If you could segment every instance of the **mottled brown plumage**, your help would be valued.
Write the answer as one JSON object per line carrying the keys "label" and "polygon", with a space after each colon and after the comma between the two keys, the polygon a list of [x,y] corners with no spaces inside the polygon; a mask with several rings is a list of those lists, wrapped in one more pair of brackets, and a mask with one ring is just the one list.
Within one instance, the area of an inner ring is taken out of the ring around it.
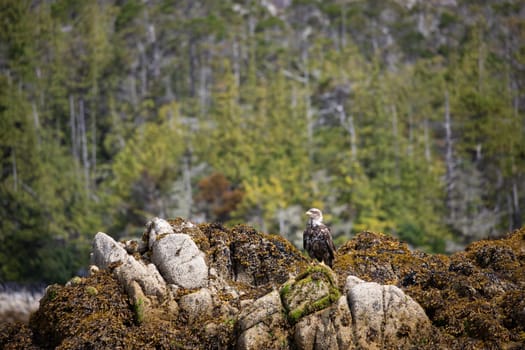
{"label": "mottled brown plumage", "polygon": [[306,228],[303,234],[303,246],[311,258],[314,258],[321,262],[322,262],[331,267],[333,263],[336,250],[331,235],[330,230],[326,225],[322,223],[323,216],[321,211],[316,208],[311,208],[306,213],[309,218]]}

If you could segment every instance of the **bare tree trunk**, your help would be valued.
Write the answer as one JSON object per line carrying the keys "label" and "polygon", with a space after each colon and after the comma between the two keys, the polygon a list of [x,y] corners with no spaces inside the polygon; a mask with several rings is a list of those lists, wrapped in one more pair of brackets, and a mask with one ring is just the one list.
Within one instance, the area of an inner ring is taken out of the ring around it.
{"label": "bare tree trunk", "polygon": [[284,209],[280,208],[276,211],[278,211],[279,232],[282,233],[286,232],[285,231],[285,214]]}
{"label": "bare tree trunk", "polygon": [[[91,160],[93,179],[96,173],[97,163],[97,147],[96,118],[95,107],[93,104],[91,113],[92,125],[92,162]],[[92,184],[91,183],[93,189],[95,188],[94,185],[94,180]]]}
{"label": "bare tree trunk", "polygon": [[350,135],[351,153],[351,160],[356,162],[357,156],[357,152],[356,135],[353,118],[352,114],[347,114],[343,105],[338,104],[336,107],[337,113],[338,111],[340,123],[343,127]]}
{"label": "bare tree trunk", "polygon": [[16,152],[16,148],[13,147],[12,152],[12,159],[13,177],[13,189],[16,193],[18,189],[18,182],[17,167]]}
{"label": "bare tree trunk", "polygon": [[135,70],[129,77],[130,88],[130,92],[131,96],[130,95],[131,101],[131,103],[134,108],[137,108],[138,103],[137,86],[136,80],[135,76],[136,72]]}
{"label": "bare tree trunk", "polygon": [[341,50],[344,50],[347,44],[346,35],[346,21],[347,7],[344,3],[341,7],[341,17],[340,36]]}
{"label": "bare tree trunk", "polygon": [[189,148],[183,158],[183,184],[186,200],[186,205],[189,211],[186,213],[187,217],[190,217],[193,205],[193,193],[191,181],[192,176],[191,175],[191,163],[192,153]]}
{"label": "bare tree trunk", "polygon": [[241,55],[239,45],[237,38],[234,38],[233,45],[232,44],[233,62],[233,69],[236,85],[236,86],[240,86],[240,78],[241,74],[240,69],[241,65],[240,63],[241,59]]}
{"label": "bare tree trunk", "polygon": [[431,161],[430,139],[429,134],[429,130],[428,119],[425,118],[424,123],[424,136],[425,154],[425,158],[428,163],[432,162]]}
{"label": "bare tree trunk", "polygon": [[200,68],[199,91],[199,98],[201,113],[205,116],[208,109],[209,94],[208,87],[208,77],[210,73],[210,69],[204,61]]}
{"label": "bare tree trunk", "polygon": [[[519,196],[518,185],[515,174],[513,174],[512,179],[512,213],[513,213],[512,217],[513,229],[517,229],[521,227],[522,225],[520,205],[519,200]],[[512,163],[514,164],[514,158],[513,156]],[[512,167],[515,168],[514,166]]]}
{"label": "bare tree trunk", "polygon": [[40,133],[40,125],[38,111],[35,103],[33,101],[32,106],[33,117],[34,121],[35,131],[37,139],[37,144],[40,149],[41,142]]}
{"label": "bare tree trunk", "polygon": [[195,76],[197,59],[196,56],[195,40],[194,39],[190,39],[189,41],[188,50],[189,70],[190,90],[190,94],[192,97],[195,96],[196,92],[196,80]]}
{"label": "bare tree trunk", "polygon": [[160,77],[161,53],[158,42],[156,39],[156,31],[154,23],[147,23],[148,35],[148,42],[152,45],[153,49],[153,56],[151,62],[152,70],[154,79]]}
{"label": "bare tree trunk", "polygon": [[163,79],[163,80],[165,87],[165,97],[166,101],[170,102],[174,100],[175,97],[173,91],[170,77],[169,76],[165,76]]}
{"label": "bare tree trunk", "polygon": [[[309,158],[312,159],[313,157],[313,147],[311,147],[313,140],[313,129],[314,125],[313,116],[313,111],[311,103],[311,99],[309,69],[309,56],[307,44],[303,42],[304,47],[302,51],[302,60],[304,68],[305,95],[306,118],[307,120],[307,140],[309,145],[308,150]],[[306,34],[304,39],[305,41],[307,36]]]}
{"label": "bare tree trunk", "polygon": [[391,105],[392,123],[392,130],[394,142],[394,158],[396,164],[395,169],[396,176],[397,180],[400,180],[399,157],[400,159],[399,142],[399,136],[398,125],[397,110],[395,106],[396,105]]}
{"label": "bare tree trunk", "polygon": [[410,158],[412,158],[413,154],[413,147],[414,149],[413,142],[413,116],[412,111],[411,109],[408,118],[409,118],[408,123],[408,137],[407,156]]}
{"label": "bare tree trunk", "polygon": [[445,91],[445,136],[446,152],[445,156],[446,168],[446,202],[450,217],[453,221],[455,218],[455,213],[452,207],[452,192],[454,187],[453,178],[454,167],[453,152],[453,146],[451,126],[451,120],[449,102],[449,96],[448,91]]}
{"label": "bare tree trunk", "polygon": [[147,94],[148,76],[147,72],[148,64],[148,59],[146,53],[146,49],[141,41],[139,41],[137,45],[140,56],[140,76],[141,82],[140,91],[141,99],[145,97]]}
{"label": "bare tree trunk", "polygon": [[75,112],[74,99],[73,95],[69,95],[70,120],[71,135],[71,139],[72,155],[75,160],[79,160],[77,144],[78,146],[77,135],[76,115]]}
{"label": "bare tree trunk", "polygon": [[85,118],[84,103],[83,99],[79,99],[79,131],[81,139],[81,144],[82,162],[84,170],[85,186],[86,193],[90,192],[89,191],[89,178],[90,168],[88,154],[87,137],[86,132],[87,134],[86,127]]}

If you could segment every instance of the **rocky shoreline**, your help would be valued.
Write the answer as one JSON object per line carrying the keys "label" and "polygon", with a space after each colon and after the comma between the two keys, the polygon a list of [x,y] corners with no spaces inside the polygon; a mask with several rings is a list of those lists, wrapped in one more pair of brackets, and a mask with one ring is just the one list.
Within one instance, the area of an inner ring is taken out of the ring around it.
{"label": "rocky shoreline", "polygon": [[14,284],[0,284],[0,319],[4,322],[9,323],[20,322],[27,323],[29,320],[30,314],[36,311],[39,306],[39,301],[42,297],[44,293],[44,286],[29,286]]}
{"label": "rocky shoreline", "polygon": [[49,286],[28,324],[10,323],[0,325],[0,347],[5,349],[138,348],[185,349],[428,349],[444,348],[461,349],[493,348],[520,349],[525,345],[525,229],[516,231],[499,240],[474,242],[464,251],[451,256],[433,255],[411,250],[403,243],[389,236],[377,233],[363,232],[339,248],[333,270],[310,260],[280,236],[263,234],[247,226],[240,225],[230,229],[217,224],[194,224],[181,219],[166,221],[155,217],[148,224],[141,241],[116,242],[108,234],[98,233],[94,239],[90,275],[84,278],[76,277],[66,284]]}

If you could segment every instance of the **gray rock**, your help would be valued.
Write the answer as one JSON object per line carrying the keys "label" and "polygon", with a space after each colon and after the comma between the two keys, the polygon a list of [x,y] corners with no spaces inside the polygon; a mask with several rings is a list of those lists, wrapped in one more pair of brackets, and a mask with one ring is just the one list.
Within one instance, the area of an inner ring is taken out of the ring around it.
{"label": "gray rock", "polygon": [[131,256],[128,256],[124,262],[113,271],[119,281],[126,289],[132,281],[136,281],[140,286],[146,296],[156,296],[162,300],[166,293],[166,284],[159,272],[153,264],[146,265],[140,261],[138,261]]}
{"label": "gray rock", "polygon": [[107,268],[111,263],[113,263],[126,260],[128,255],[125,249],[121,245],[108,235],[102,232],[98,232],[95,236],[92,245],[91,264],[103,269]]}
{"label": "gray rock", "polygon": [[282,327],[274,328],[263,323],[258,323],[258,324],[242,333],[237,339],[236,349],[241,350],[249,350],[272,349],[279,349],[283,348],[283,344],[286,344],[286,334],[282,331]]}
{"label": "gray rock", "polygon": [[240,350],[273,349],[281,348],[283,344],[286,344],[287,338],[287,333],[285,330],[285,320],[283,314],[279,293],[274,291],[245,306],[241,312],[238,321],[236,325],[237,331],[240,334],[237,340],[236,348]]}
{"label": "gray rock", "polygon": [[188,318],[188,322],[191,323],[203,317],[210,317],[212,313],[213,309],[213,304],[211,292],[207,288],[203,288],[198,291],[190,294],[185,295],[181,297],[178,303],[181,310],[185,312]]}
{"label": "gray rock", "polygon": [[347,292],[347,297],[354,325],[354,341],[358,347],[370,349],[399,348],[404,348],[416,346],[430,337],[431,323],[421,306],[394,285],[383,285],[373,282],[364,282],[353,285],[356,280],[347,280],[347,286],[350,286]]}
{"label": "gray rock", "polygon": [[353,287],[357,285],[365,282],[365,281],[355,276],[351,275],[349,276],[348,276],[345,284],[344,289],[345,294],[347,294],[349,290]]}
{"label": "gray rock", "polygon": [[280,297],[278,291],[274,291],[244,306],[239,317],[237,325],[240,331],[243,331],[252,327],[257,324],[265,321],[274,314],[281,313],[282,307]]}
{"label": "gray rock", "polygon": [[385,321],[383,341],[383,348],[406,348],[412,345],[416,345],[420,341],[425,342],[425,339],[430,339],[431,323],[426,314],[421,306],[397,287],[392,285],[386,285],[382,287],[384,292]]}
{"label": "gray rock", "polygon": [[93,244],[93,250],[91,256],[91,263],[101,268],[106,268],[113,263],[120,263],[113,271],[119,282],[126,290],[130,296],[134,294],[134,289],[133,282],[136,282],[141,288],[146,296],[154,296],[162,299],[166,293],[166,284],[159,272],[153,264],[146,265],[142,262],[137,260],[132,256],[127,254],[126,250],[117,242],[105,233],[99,232],[95,237]]}
{"label": "gray rock", "polygon": [[356,348],[353,345],[352,317],[347,302],[346,297],[342,296],[338,301],[329,308],[320,311],[302,318],[295,326],[294,337],[295,344],[298,349],[311,350],[339,350]]}
{"label": "gray rock", "polygon": [[168,283],[175,284],[181,287],[189,289],[201,288],[207,286],[208,269],[203,255],[189,235],[183,234],[169,234],[156,239],[152,246],[152,260]]}
{"label": "gray rock", "polygon": [[165,234],[173,234],[174,232],[172,227],[166,220],[156,217],[149,221],[146,225],[146,236],[148,239],[148,247],[151,249],[153,245],[160,235]]}

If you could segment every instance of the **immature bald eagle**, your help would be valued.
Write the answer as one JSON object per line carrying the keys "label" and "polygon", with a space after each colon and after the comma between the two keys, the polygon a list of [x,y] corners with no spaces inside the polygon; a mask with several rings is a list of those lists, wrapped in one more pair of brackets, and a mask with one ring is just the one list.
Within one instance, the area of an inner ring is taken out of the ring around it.
{"label": "immature bald eagle", "polygon": [[323,262],[331,268],[334,260],[335,250],[336,250],[331,236],[330,230],[326,225],[322,223],[323,216],[321,211],[316,208],[311,208],[305,213],[309,217],[306,228],[303,234],[303,247],[308,252],[309,256]]}

